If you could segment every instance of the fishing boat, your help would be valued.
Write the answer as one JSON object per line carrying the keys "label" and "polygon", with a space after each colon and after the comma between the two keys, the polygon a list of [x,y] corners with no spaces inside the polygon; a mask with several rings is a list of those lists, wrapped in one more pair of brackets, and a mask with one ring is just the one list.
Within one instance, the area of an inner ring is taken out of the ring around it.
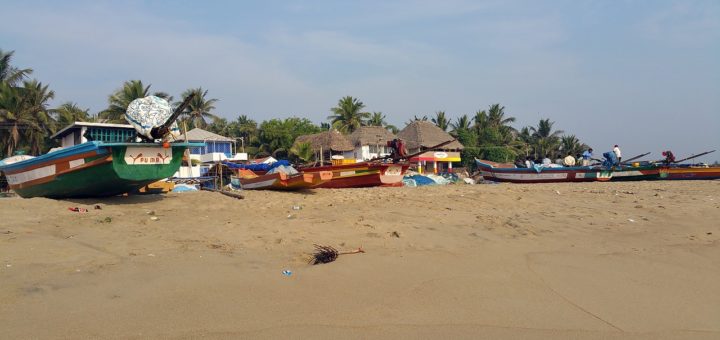
{"label": "fishing boat", "polygon": [[188,143],[174,143],[163,145],[163,143],[108,143],[91,141],[19,162],[3,162],[0,169],[6,176],[9,188],[24,198],[38,197],[57,198],[92,197],[112,196],[134,191],[158,180],[172,176],[178,169]]}
{"label": "fishing boat", "polygon": [[[485,160],[474,159],[484,180],[499,182],[524,183],[545,183],[568,182],[585,182],[601,180],[609,180],[613,172],[603,174],[593,167],[545,167],[537,166],[533,168],[517,168],[512,164],[498,163]],[[602,178],[598,178],[598,176],[606,176]]]}
{"label": "fishing boat", "polygon": [[358,188],[363,187],[386,186],[393,187],[402,186],[402,180],[409,166],[409,163],[391,163],[369,162],[361,162],[352,164],[333,165],[303,168],[303,173],[311,173],[332,172],[332,179],[317,186],[320,188]]}
{"label": "fishing boat", "polygon": [[229,162],[224,162],[221,164],[233,172],[229,179],[231,183],[239,184],[240,188],[250,190],[279,190],[290,191],[315,188],[330,181],[333,176],[333,172],[329,171],[305,172],[299,172],[290,166],[289,162],[283,160],[270,164],[240,164]]}
{"label": "fishing boat", "polygon": [[655,164],[644,162],[645,163],[626,165],[609,169],[599,168],[596,176],[599,181],[607,180],[612,181],[633,181],[656,180],[660,179],[660,167]]}
{"label": "fishing boat", "polygon": [[673,166],[664,166],[659,168],[659,178],[667,180],[711,180],[720,179],[720,166],[708,166],[686,165],[677,165]]}
{"label": "fishing boat", "polygon": [[709,180],[720,179],[720,166],[710,166],[703,164],[679,164],[682,162],[715,152],[715,150],[708,151],[693,155],[680,160],[676,160],[672,152],[668,150],[663,152],[663,154],[666,158],[663,165],[659,168],[659,175],[660,179],[673,180]]}
{"label": "fishing boat", "polygon": [[[144,142],[120,142],[116,140],[127,136],[123,133],[105,134],[105,132],[112,132],[111,127],[103,127],[103,140],[91,140],[74,145],[61,147],[41,156],[24,159],[20,157],[14,157],[0,161],[0,170],[4,175],[10,188],[20,196],[26,198],[36,197],[59,198],[92,197],[111,196],[135,191],[149,184],[171,176],[178,170],[185,150],[191,146],[201,146],[201,143],[180,143],[154,142],[163,139],[177,129],[175,119],[187,106],[192,96],[187,97],[183,103],[172,113],[166,100],[150,96],[137,99],[130,104],[125,117],[136,131],[138,137]],[[87,140],[87,136],[77,131],[76,135],[66,139],[82,141]]]}

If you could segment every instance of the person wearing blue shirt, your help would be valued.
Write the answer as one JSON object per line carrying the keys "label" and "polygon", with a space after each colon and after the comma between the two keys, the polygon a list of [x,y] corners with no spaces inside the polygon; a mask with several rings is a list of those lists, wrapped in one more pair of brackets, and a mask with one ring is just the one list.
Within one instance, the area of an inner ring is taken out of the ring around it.
{"label": "person wearing blue shirt", "polygon": [[592,157],[593,150],[594,149],[590,148],[582,154],[582,166],[590,166],[590,162]]}

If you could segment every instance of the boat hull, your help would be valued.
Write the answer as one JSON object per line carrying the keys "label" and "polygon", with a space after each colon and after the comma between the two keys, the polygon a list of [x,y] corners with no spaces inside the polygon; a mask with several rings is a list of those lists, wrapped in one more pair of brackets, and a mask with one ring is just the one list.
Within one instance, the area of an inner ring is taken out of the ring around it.
{"label": "boat hull", "polygon": [[659,171],[659,178],[666,180],[711,180],[720,179],[720,167],[716,166],[712,166],[710,167],[662,167]]}
{"label": "boat hull", "polygon": [[314,188],[332,179],[333,172],[325,171],[313,173],[301,173],[293,175],[289,175],[280,172],[276,173],[262,175],[252,178],[239,178],[242,189],[251,190],[275,190],[290,191]]}
{"label": "boat hull", "polygon": [[22,197],[72,198],[112,196],[135,191],[142,187],[159,180],[173,175],[180,166],[183,153],[189,144],[173,144],[168,148],[163,148],[161,144],[149,143],[112,143],[88,142],[0,168],[7,178],[10,188]]}
{"label": "boat hull", "polygon": [[623,167],[618,169],[608,170],[601,170],[597,176],[599,181],[607,178],[611,181],[639,181],[656,180],[660,179],[660,168],[653,165],[644,165],[646,166],[630,167]]}
{"label": "boat hull", "polygon": [[307,173],[311,173],[323,171],[331,171],[333,175],[333,179],[318,186],[320,188],[354,188],[384,186],[402,186],[402,179],[409,166],[408,164],[403,164],[367,163],[364,162],[360,163],[306,168],[302,170]]}
{"label": "boat hull", "polygon": [[484,180],[499,182],[522,183],[546,183],[569,182],[584,182],[597,181],[600,173],[595,169],[588,167],[543,168],[538,171],[534,169],[522,168],[502,168],[493,166],[491,162],[476,160],[476,163]]}

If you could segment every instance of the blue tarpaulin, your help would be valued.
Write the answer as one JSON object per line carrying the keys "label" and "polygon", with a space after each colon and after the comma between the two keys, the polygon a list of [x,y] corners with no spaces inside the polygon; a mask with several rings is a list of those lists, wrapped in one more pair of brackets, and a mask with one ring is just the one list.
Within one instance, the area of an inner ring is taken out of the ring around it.
{"label": "blue tarpaulin", "polygon": [[290,166],[290,163],[286,160],[282,160],[269,164],[262,163],[260,164],[241,164],[229,162],[222,162],[222,164],[227,166],[232,169],[245,169],[253,171],[268,171],[277,167],[282,166]]}

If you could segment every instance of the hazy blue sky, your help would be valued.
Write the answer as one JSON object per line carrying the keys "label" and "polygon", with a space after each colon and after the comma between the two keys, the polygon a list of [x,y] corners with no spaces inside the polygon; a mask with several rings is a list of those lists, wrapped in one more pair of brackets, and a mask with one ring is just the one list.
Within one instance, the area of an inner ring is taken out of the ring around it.
{"label": "hazy blue sky", "polygon": [[[55,104],[71,100],[96,112],[106,107],[108,95],[132,78],[152,85],[152,90],[169,92],[177,97],[184,89],[201,86],[209,90],[209,96],[220,99],[216,113],[231,119],[243,113],[259,121],[272,117],[304,116],[318,123],[324,121],[339,98],[348,94],[361,99],[370,111],[386,112],[390,122],[402,127],[409,118],[443,110],[454,118],[501,102],[508,114],[517,118],[516,127],[534,124],[541,118],[551,118],[559,129],[576,135],[599,151],[610,150],[614,143],[620,144],[626,156],[651,151],[659,158],[661,149],[672,148],[678,156],[720,147],[720,1],[612,1],[251,1],[2,1],[3,14],[0,23],[0,49],[15,50],[15,66],[34,68],[34,76],[56,91]],[[718,153],[704,160],[720,159]]]}

